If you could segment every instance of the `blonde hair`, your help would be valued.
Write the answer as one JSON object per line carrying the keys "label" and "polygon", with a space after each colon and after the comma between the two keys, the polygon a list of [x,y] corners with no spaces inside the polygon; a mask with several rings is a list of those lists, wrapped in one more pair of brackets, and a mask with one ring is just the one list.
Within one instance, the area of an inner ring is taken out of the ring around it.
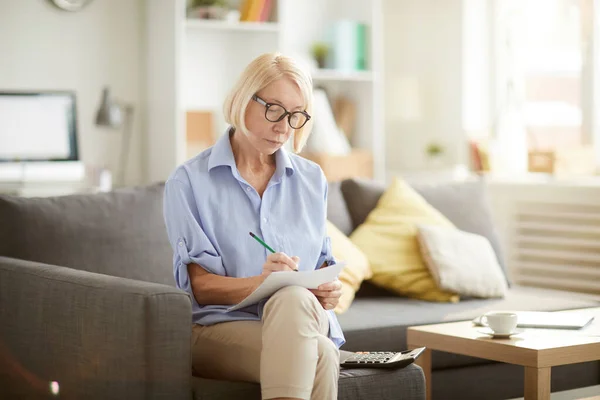
{"label": "blonde hair", "polygon": [[[245,124],[245,114],[249,103],[255,94],[279,78],[289,78],[297,84],[303,96],[305,109],[308,114],[312,116],[312,77],[293,59],[278,53],[266,53],[257,57],[246,67],[224,102],[223,111],[226,122],[235,128],[241,130],[244,134],[248,134],[248,130]],[[311,131],[312,123],[310,119],[302,128],[294,131],[294,152],[299,153],[302,149]]]}

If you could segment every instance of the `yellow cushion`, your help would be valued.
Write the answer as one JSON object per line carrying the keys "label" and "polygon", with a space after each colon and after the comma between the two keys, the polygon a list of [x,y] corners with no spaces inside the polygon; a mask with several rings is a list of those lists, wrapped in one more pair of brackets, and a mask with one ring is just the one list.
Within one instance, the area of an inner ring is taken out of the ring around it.
{"label": "yellow cushion", "polygon": [[417,237],[418,225],[423,224],[453,227],[452,223],[428,203],[415,191],[401,179],[395,179],[382,196],[363,224],[358,227],[349,238],[366,254],[373,272],[371,282],[401,295],[430,301],[449,302],[457,302],[460,298],[455,294],[438,288],[422,257]]}
{"label": "yellow cushion", "polygon": [[372,274],[366,255],[355,245],[351,241],[348,237],[329,221],[327,221],[327,233],[331,240],[332,252],[337,261],[345,261],[346,265],[339,275],[339,279],[342,284],[342,293],[337,306],[334,310],[337,314],[341,314],[347,310],[355,297],[355,293],[359,288],[363,280],[371,278]]}

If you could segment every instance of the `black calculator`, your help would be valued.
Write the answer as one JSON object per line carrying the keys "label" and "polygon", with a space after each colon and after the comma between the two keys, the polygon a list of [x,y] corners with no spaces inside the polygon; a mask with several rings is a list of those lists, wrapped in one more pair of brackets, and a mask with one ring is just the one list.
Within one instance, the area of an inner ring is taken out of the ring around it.
{"label": "black calculator", "polygon": [[399,352],[357,352],[353,353],[339,364],[345,368],[403,368],[414,362],[426,348],[422,347],[416,349]]}

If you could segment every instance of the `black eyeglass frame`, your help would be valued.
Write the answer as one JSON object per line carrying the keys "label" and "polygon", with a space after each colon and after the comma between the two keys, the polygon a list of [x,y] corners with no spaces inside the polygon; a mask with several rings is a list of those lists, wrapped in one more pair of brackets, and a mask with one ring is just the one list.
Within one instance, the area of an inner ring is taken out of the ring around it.
{"label": "black eyeglass frame", "polygon": [[[296,111],[290,112],[286,109],[281,104],[273,103],[269,103],[262,99],[256,95],[253,95],[251,99],[264,106],[265,106],[265,118],[270,122],[279,122],[288,115],[288,124],[292,129],[296,130],[300,129],[305,126],[307,122],[311,119],[310,115],[304,111]],[[284,112],[278,119],[274,120],[269,119],[267,115],[270,107],[277,106],[283,108]],[[297,113],[302,115],[306,117],[306,119],[302,125],[298,127],[294,127],[291,123],[291,119],[292,115]]]}

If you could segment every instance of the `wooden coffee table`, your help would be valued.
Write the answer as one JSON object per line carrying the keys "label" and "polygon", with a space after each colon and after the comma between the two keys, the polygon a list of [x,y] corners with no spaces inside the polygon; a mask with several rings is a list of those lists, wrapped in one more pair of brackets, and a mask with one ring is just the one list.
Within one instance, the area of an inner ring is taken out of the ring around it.
{"label": "wooden coffee table", "polygon": [[477,331],[482,327],[475,326],[469,321],[410,327],[407,332],[407,342],[409,349],[427,346],[427,350],[416,360],[425,373],[427,389],[427,399],[431,399],[431,351],[436,350],[524,366],[525,370],[524,382],[525,390],[524,396],[526,400],[550,399],[551,367],[555,366],[600,360],[600,307],[566,311],[560,313],[580,312],[595,315],[594,322],[582,330],[564,330],[524,329],[523,333],[507,339],[495,339]]}

